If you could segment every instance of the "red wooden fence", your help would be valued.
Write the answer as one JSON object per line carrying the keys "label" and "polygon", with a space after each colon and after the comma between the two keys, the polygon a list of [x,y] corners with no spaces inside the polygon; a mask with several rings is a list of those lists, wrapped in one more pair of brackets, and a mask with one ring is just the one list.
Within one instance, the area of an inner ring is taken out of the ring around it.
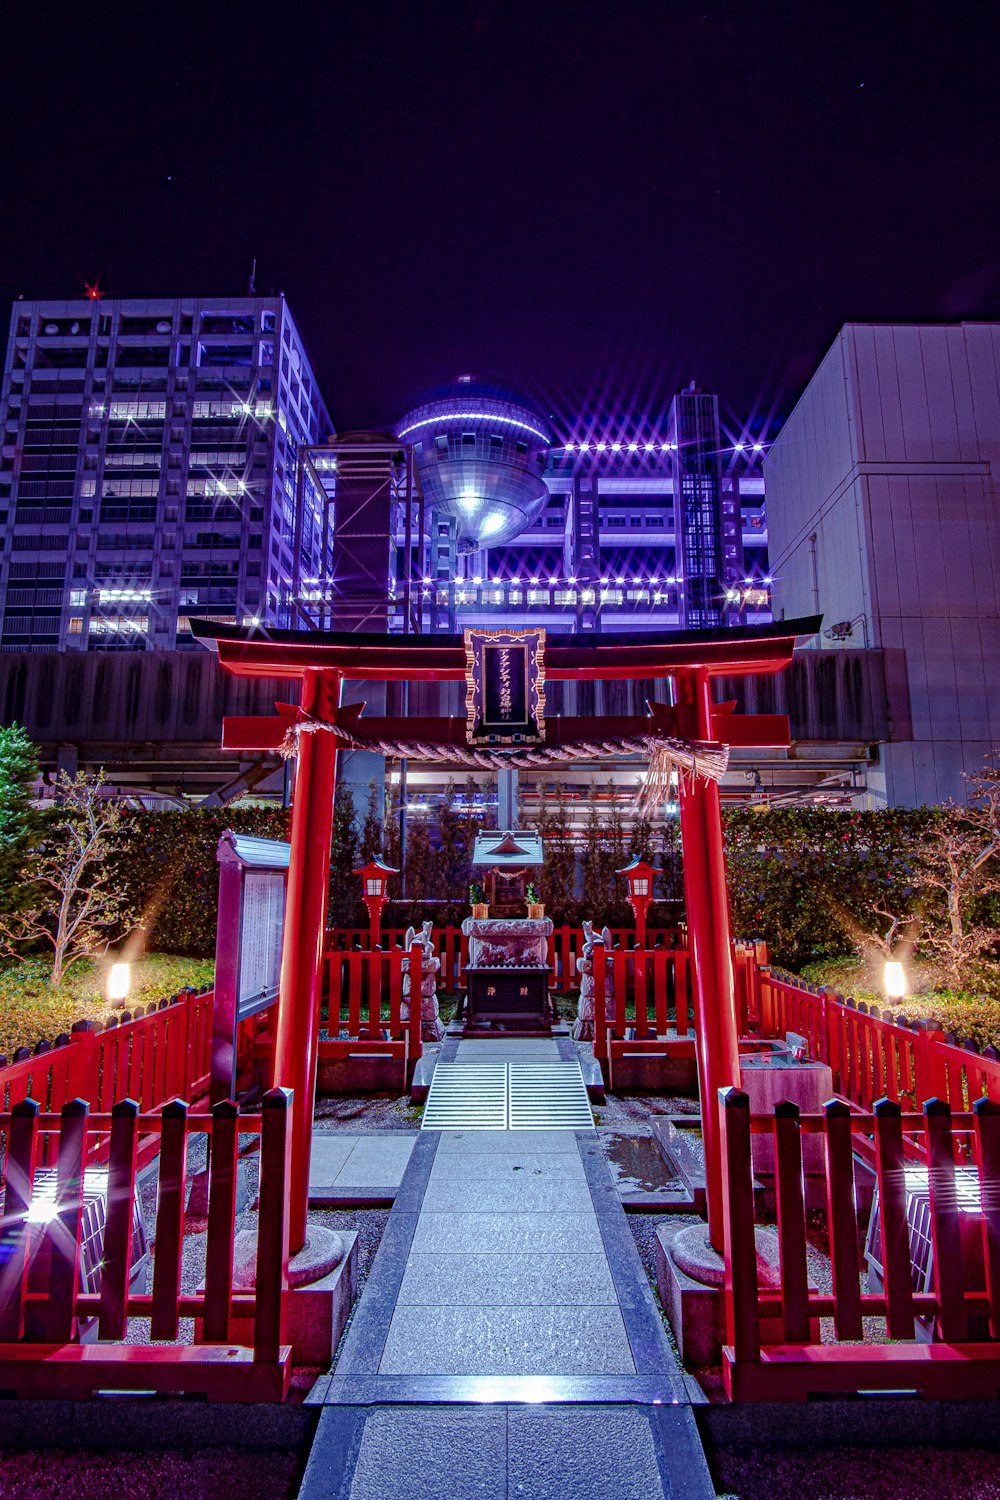
{"label": "red wooden fence", "polygon": [[42,1110],[55,1113],[72,1098],[84,1098],[92,1109],[104,1112],[124,1097],[136,1098],[144,1114],[158,1110],[170,1099],[182,1097],[196,1104],[208,1094],[214,992],[209,989],[187,990],[118,1021],[112,1017],[102,1028],[95,1023],[76,1023],[70,1036],[64,1035],[54,1044],[40,1043],[33,1053],[20,1048],[11,1063],[0,1069],[0,1112],[7,1112],[29,1096]]}
{"label": "red wooden fence", "polygon": [[[411,1067],[422,1054],[421,1027],[421,986],[423,949],[415,942],[407,955],[399,948],[375,951],[333,948],[327,951],[328,1036],[319,1043],[320,1059],[342,1059],[357,1053],[360,1040],[367,1055],[384,1056],[406,1061]],[[404,966],[408,961],[410,986],[408,1019],[402,1019]],[[346,1038],[337,1034],[345,1029]]]}
{"label": "red wooden fence", "polygon": [[895,1100],[906,1113],[920,1110],[922,1100],[940,1096],[955,1110],[967,1110],[983,1095],[1000,1102],[1000,1058],[992,1047],[980,1052],[970,1045],[960,1046],[942,1032],[843,998],[830,988],[820,989],[761,965],[749,982],[749,1019],[763,1037],[778,1038],[790,1030],[807,1037],[809,1055],[832,1068],[835,1092],[858,1108],[868,1111],[881,1096]]}
{"label": "red wooden fence", "polygon": [[[91,1113],[83,1099],[68,1100],[58,1113],[43,1111],[36,1100],[23,1098],[0,1116],[0,1134],[6,1150],[6,1185],[0,1228],[0,1387],[21,1396],[80,1397],[105,1389],[181,1392],[239,1401],[281,1400],[289,1392],[291,1351],[286,1342],[288,1278],[288,1191],[291,1094],[275,1089],[265,1097],[261,1116],[240,1116],[232,1101],[217,1104],[210,1116],[190,1114],[187,1103],[175,1099],[155,1114],[143,1113],[138,1100],[122,1099],[107,1113]],[[193,1134],[212,1136],[204,1291],[190,1295],[180,1289],[188,1144]],[[232,1292],[238,1133],[261,1134],[259,1225],[254,1292]],[[132,1221],[139,1140],[151,1134],[160,1140],[159,1180],[151,1290],[131,1294]],[[85,1165],[99,1153],[107,1158],[106,1213],[98,1290],[83,1290],[81,1282]],[[35,1176],[47,1140],[54,1142],[55,1200],[35,1194]],[[150,1318],[149,1340],[123,1345],[129,1318]],[[180,1318],[200,1319],[202,1342],[194,1345],[178,1342]],[[96,1317],[98,1343],[79,1343],[79,1321]]]}
{"label": "red wooden fence", "polygon": [[[731,1400],[806,1400],[810,1395],[874,1390],[913,1391],[939,1398],[997,1397],[1000,1392],[1000,1196],[1000,1104],[983,1096],[971,1112],[953,1113],[944,1099],[926,1101],[922,1113],[905,1113],[895,1100],[880,1099],[870,1111],[856,1112],[844,1101],[830,1101],[822,1115],[801,1116],[793,1103],[779,1104],[772,1117],[751,1117],[746,1094],[729,1088],[720,1097],[724,1133],[727,1345],[723,1354],[723,1375]],[[832,1289],[829,1294],[809,1288],[801,1136],[819,1133],[824,1142]],[[773,1132],[781,1283],[776,1291],[761,1291],[758,1279],[751,1136]],[[871,1138],[878,1184],[884,1291],[863,1290],[854,1181],[856,1144]],[[928,1190],[933,1253],[930,1290],[914,1290],[906,1188],[912,1172],[922,1173]],[[885,1342],[862,1342],[866,1317],[882,1319]],[[934,1320],[935,1343],[916,1342],[915,1317]],[[833,1320],[836,1342],[822,1343],[817,1336],[821,1317]],[[924,1167],[914,1167],[906,1142],[920,1143]],[[960,1193],[956,1186],[956,1159],[970,1163]]]}
{"label": "red wooden fence", "polygon": [[[564,924],[555,928],[549,939],[550,986],[563,994],[579,990],[580,978],[576,962],[583,952],[584,936],[582,927]],[[468,940],[457,926],[450,925],[434,926],[432,935],[441,964],[439,990],[454,991],[465,987],[465,971],[468,959]],[[333,928],[327,934],[327,952],[368,948],[369,928]],[[679,947],[681,940],[681,930],[672,928],[647,932],[647,949]],[[635,930],[631,928],[609,928],[613,947],[631,956],[635,940]],[[381,945],[385,951],[402,946],[407,929],[400,927],[382,928]],[[627,965],[628,982],[631,986],[632,967],[631,958]]]}

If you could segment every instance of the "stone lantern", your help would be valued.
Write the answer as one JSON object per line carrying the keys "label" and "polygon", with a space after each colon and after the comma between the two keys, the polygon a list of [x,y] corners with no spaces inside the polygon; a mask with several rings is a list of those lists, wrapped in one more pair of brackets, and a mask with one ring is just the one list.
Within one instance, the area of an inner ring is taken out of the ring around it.
{"label": "stone lantern", "polygon": [[636,919],[636,944],[641,950],[646,948],[646,919],[647,911],[653,895],[653,883],[656,871],[651,865],[637,857],[616,873],[625,875],[628,882],[628,900]]}
{"label": "stone lantern", "polygon": [[397,869],[390,867],[381,860],[380,856],[376,855],[366,865],[352,872],[362,878],[362,896],[370,917],[370,948],[373,952],[379,946],[381,912],[387,897],[387,876],[399,873]]}

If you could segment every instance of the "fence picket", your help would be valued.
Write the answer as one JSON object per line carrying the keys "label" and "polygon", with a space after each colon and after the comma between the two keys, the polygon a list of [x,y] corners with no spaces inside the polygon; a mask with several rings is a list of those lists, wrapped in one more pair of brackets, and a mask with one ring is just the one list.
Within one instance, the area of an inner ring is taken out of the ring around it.
{"label": "fence picket", "polygon": [[973,1106],[981,1191],[983,1248],[992,1337],[1000,1339],[1000,1105],[990,1098],[980,1098]]}
{"label": "fence picket", "polygon": [[175,1339],[178,1331],[177,1303],[180,1294],[187,1167],[187,1125],[188,1105],[182,1100],[176,1099],[165,1106],[162,1112],[161,1144],[156,1221],[156,1252],[153,1272],[151,1334],[152,1339]]}
{"label": "fence picket", "polygon": [[678,1035],[688,1035],[690,1028],[691,1013],[689,1001],[689,954],[684,948],[673,949],[673,963],[675,1006],[675,1024]]}
{"label": "fence picket", "polygon": [[260,1191],[256,1269],[256,1303],[254,1325],[254,1359],[276,1362],[286,1337],[289,1242],[289,1220],[285,1209],[290,1162],[291,1137],[290,1122],[291,1090],[279,1088],[268,1091],[262,1102],[262,1126],[260,1156]]}
{"label": "fence picket", "polygon": [[653,991],[655,1018],[655,1036],[660,1037],[666,1036],[668,1029],[667,1006],[667,968],[670,954],[665,950],[658,948],[652,952]]}
{"label": "fence picket", "polygon": [[21,1338],[24,1331],[25,1305],[29,1265],[27,1252],[29,1239],[28,1213],[31,1199],[37,1136],[38,1103],[31,1098],[16,1102],[12,1110],[8,1136],[2,1223],[0,1221],[0,1341],[12,1342]]}
{"label": "fence picket", "polygon": [[361,1008],[362,956],[360,952],[352,951],[347,957],[349,986],[348,1007],[348,1032],[351,1037],[358,1037],[361,1026]]}
{"label": "fence picket", "polygon": [[879,1182],[879,1215],[886,1301],[886,1327],[889,1338],[910,1339],[914,1338],[914,1316],[911,1259],[906,1209],[904,1158],[899,1104],[892,1100],[881,1097],[873,1107],[876,1159]]}
{"label": "fence picket", "polygon": [[230,1338],[234,1227],[236,1210],[238,1140],[238,1109],[233,1100],[219,1102],[212,1110],[212,1129],[209,1174],[209,1205],[206,1246],[204,1338],[206,1342],[228,1342]]}
{"label": "fence picket", "polygon": [[798,1106],[788,1100],[776,1104],[774,1112],[774,1133],[781,1282],[785,1341],[789,1343],[808,1343],[810,1336],[810,1328],[801,1145]]}
{"label": "fence picket", "polygon": [[826,1146],[826,1168],[829,1230],[835,1328],[838,1339],[857,1340],[863,1337],[860,1291],[860,1270],[850,1107],[842,1100],[830,1100],[824,1107]]}
{"label": "fence picket", "polygon": [[84,1174],[86,1151],[86,1123],[90,1108],[84,1100],[67,1101],[60,1112],[61,1120],[58,1143],[55,1215],[45,1227],[42,1261],[48,1268],[48,1299],[42,1313],[48,1337],[54,1343],[68,1342],[73,1338],[76,1318],[76,1299],[79,1290]]}
{"label": "fence picket", "polygon": [[726,1303],[727,1337],[737,1362],[759,1360],[760,1352],[756,1240],[755,1235],[749,1097],[740,1090],[730,1087],[719,1092],[727,1190],[724,1195],[724,1233],[726,1249]]}
{"label": "fence picket", "polygon": [[127,1327],[126,1306],[129,1288],[133,1225],[133,1208],[138,1138],[139,1103],[127,1098],[113,1106],[110,1136],[106,1211],[101,1276],[98,1334],[100,1339],[124,1339]]}
{"label": "fence picket", "polygon": [[634,953],[634,994],[635,1034],[638,1039],[644,1039],[649,1035],[646,987],[646,952],[637,948]]}
{"label": "fence picket", "polygon": [[933,1277],[939,1308],[938,1314],[941,1337],[948,1342],[964,1342],[968,1337],[968,1322],[964,1299],[965,1283],[961,1243],[960,1212],[956,1194],[954,1144],[951,1125],[951,1111],[944,1100],[934,1099],[925,1102],[923,1108],[927,1149],[933,1244]]}

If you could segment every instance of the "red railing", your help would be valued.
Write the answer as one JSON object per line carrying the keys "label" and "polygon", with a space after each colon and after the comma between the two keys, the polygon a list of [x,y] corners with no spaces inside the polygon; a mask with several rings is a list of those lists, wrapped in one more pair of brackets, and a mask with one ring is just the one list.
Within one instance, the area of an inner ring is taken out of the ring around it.
{"label": "red railing", "polygon": [[[562,993],[570,993],[579,989],[580,979],[577,963],[583,952],[584,936],[582,927],[563,924],[555,928],[548,941],[548,959],[550,967],[550,987]],[[468,959],[468,940],[458,926],[434,926],[432,935],[441,964],[438,988],[444,992],[465,988],[465,971]],[[368,948],[369,928],[334,928],[327,933],[327,953]],[[609,928],[613,948],[630,956],[626,966],[627,982],[632,985],[631,955],[634,949],[635,930],[631,928]],[[647,932],[647,949],[673,949],[681,945],[681,929],[671,928]],[[407,929],[400,927],[382,928],[381,945],[385,951],[403,945]]]}
{"label": "red railing", "polygon": [[102,1028],[95,1023],[77,1022],[71,1035],[61,1037],[55,1044],[39,1043],[34,1052],[19,1048],[10,1064],[0,1069],[0,1112],[7,1111],[29,1096],[46,1112],[58,1112],[70,1099],[83,1098],[96,1111],[107,1111],[123,1097],[135,1098],[145,1114],[160,1109],[167,1101],[181,1096],[194,1104],[207,1096],[210,1066],[213,990],[185,990],[121,1021],[111,1018]]}
{"label": "red railing", "polygon": [[790,1031],[806,1036],[809,1056],[831,1066],[836,1093],[858,1109],[869,1110],[882,1097],[891,1098],[906,1112],[918,1111],[922,1100],[933,1097],[944,1098],[953,1109],[966,1110],[983,1095],[1000,1102],[1000,1059],[991,1047],[980,1053],[972,1045],[958,1046],[940,1030],[906,1020],[839,996],[832,988],[816,988],[762,965],[749,985],[749,1020],[763,1038],[782,1038]]}
{"label": "red railing", "polygon": [[[422,946],[415,942],[407,954],[398,948],[370,950],[327,950],[328,1037],[320,1040],[320,1058],[346,1058],[358,1052],[358,1041],[363,1042],[365,1053],[408,1060],[412,1064],[422,1055],[421,1012]],[[404,997],[404,979],[408,970],[409,995]],[[402,1018],[404,999],[408,1000],[408,1018]]]}
{"label": "red railing", "polygon": [[[231,1100],[217,1105],[209,1115],[195,1116],[184,1101],[174,1099],[156,1113],[144,1113],[137,1100],[121,1099],[109,1113],[92,1113],[82,1098],[67,1101],[58,1113],[43,1110],[35,1099],[23,1099],[0,1115],[6,1182],[0,1229],[0,1386],[21,1396],[78,1397],[103,1389],[180,1392],[241,1401],[282,1400],[289,1390],[292,1352],[286,1343],[288,1279],[288,1191],[291,1094],[275,1089],[265,1097],[261,1116],[241,1116]],[[181,1280],[188,1145],[194,1134],[211,1135],[204,1290],[193,1294],[182,1290]],[[233,1292],[238,1138],[247,1133],[260,1133],[260,1195],[254,1291]],[[130,1288],[134,1245],[133,1217],[139,1141],[149,1135],[158,1139],[159,1159],[151,1290],[133,1293]],[[105,1216],[94,1287],[85,1288],[81,1280],[87,1162],[102,1156],[108,1161],[103,1189]],[[35,1171],[47,1158],[55,1163],[55,1193],[38,1196]],[[130,1318],[150,1318],[148,1339],[124,1344]],[[199,1342],[193,1345],[177,1341],[181,1318],[195,1318]],[[96,1318],[97,1343],[79,1343],[80,1321]]]}
{"label": "red railing", "polygon": [[[978,1098],[972,1112],[953,1113],[944,1099],[929,1100],[921,1113],[905,1113],[896,1101],[882,1098],[871,1111],[856,1112],[844,1101],[831,1101],[821,1115],[801,1116],[795,1104],[779,1104],[772,1117],[751,1117],[747,1095],[733,1088],[721,1093],[724,1152],[727,1344],[722,1355],[726,1389],[732,1400],[805,1400],[811,1395],[876,1390],[914,1390],[938,1398],[995,1397],[1000,1381],[1000,1221],[1000,1106],[992,1098]],[[752,1135],[773,1136],[780,1282],[772,1291],[760,1287],[755,1229]],[[809,1228],[804,1207],[802,1136],[822,1137],[832,1289],[828,1294],[811,1288],[807,1254]],[[862,1284],[854,1158],[861,1141],[870,1142],[878,1188],[878,1225],[884,1289],[873,1292]],[[927,1289],[915,1289],[907,1208],[913,1173],[922,1174],[933,1250]],[[821,1342],[819,1318],[833,1319],[836,1343]],[[865,1318],[883,1319],[882,1343],[863,1322]],[[923,1334],[934,1342],[917,1342],[916,1317],[925,1320]],[[956,1182],[956,1160],[963,1162],[961,1189]],[[925,1166],[912,1165],[918,1153]]]}

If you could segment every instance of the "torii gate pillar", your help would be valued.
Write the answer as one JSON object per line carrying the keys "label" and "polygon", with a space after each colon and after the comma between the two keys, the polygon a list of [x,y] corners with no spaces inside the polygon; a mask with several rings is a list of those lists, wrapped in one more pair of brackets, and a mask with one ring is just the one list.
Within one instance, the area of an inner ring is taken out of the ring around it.
{"label": "torii gate pillar", "polygon": [[[334,734],[310,731],[299,736],[291,826],[289,864],[277,1016],[274,1085],[294,1089],[291,1124],[290,1205],[289,1253],[295,1255],[305,1244],[312,1128],[318,1057],[318,1041],[338,743]],[[335,718],[340,699],[342,674],[336,671],[307,669],[302,675],[301,708],[308,715],[328,722]]]}
{"label": "torii gate pillar", "polygon": [[[724,1251],[722,1142],[718,1101],[720,1087],[739,1086],[740,1076],[730,917],[718,782],[693,774],[682,778],[679,795],[685,893],[691,951],[699,1085],[702,1108],[709,1232],[712,1245],[722,1255]],[[678,733],[693,741],[713,740],[711,682],[708,668],[696,667],[671,673],[676,687]]]}

